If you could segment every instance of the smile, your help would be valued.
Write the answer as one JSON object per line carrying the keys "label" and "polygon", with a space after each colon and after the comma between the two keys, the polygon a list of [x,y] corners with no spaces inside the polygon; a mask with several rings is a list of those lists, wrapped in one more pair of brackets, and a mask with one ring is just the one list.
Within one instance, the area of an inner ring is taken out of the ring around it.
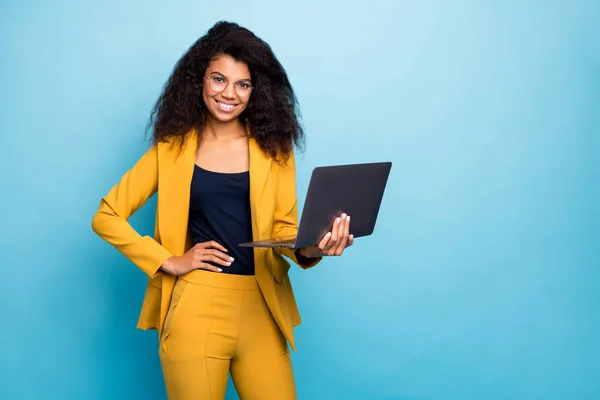
{"label": "smile", "polygon": [[225,112],[230,112],[234,110],[237,106],[238,105],[229,104],[221,102],[217,100],[216,101],[220,109]]}

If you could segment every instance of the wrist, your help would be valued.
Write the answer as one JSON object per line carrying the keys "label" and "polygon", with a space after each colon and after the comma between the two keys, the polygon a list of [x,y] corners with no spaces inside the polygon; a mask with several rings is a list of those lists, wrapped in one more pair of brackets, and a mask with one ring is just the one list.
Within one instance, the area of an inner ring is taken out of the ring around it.
{"label": "wrist", "polygon": [[296,256],[299,257],[306,259],[311,258],[312,258],[309,253],[308,255],[307,248],[301,248],[296,250]]}
{"label": "wrist", "polygon": [[165,272],[172,275],[175,275],[174,270],[173,264],[174,258],[176,256],[172,256],[163,262],[161,269]]}

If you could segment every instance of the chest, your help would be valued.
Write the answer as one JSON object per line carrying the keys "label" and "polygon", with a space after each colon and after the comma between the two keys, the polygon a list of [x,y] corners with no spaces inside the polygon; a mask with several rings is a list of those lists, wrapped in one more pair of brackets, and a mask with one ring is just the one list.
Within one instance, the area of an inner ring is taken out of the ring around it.
{"label": "chest", "polygon": [[237,173],[244,172],[249,170],[249,152],[248,139],[244,137],[225,141],[213,141],[207,140],[202,142],[199,146],[196,153],[196,164],[205,170],[223,173]]}
{"label": "chest", "polygon": [[194,211],[207,210],[211,211],[223,209],[232,210],[237,210],[246,211],[246,207],[249,206],[249,172],[232,173],[214,172],[195,165],[190,188],[190,210]]}

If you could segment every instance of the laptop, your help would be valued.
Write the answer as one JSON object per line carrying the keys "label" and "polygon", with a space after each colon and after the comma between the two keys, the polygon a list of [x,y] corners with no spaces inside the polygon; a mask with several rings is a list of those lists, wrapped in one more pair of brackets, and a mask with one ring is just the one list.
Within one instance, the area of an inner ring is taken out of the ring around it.
{"label": "laptop", "polygon": [[312,173],[298,229],[297,235],[284,237],[258,240],[238,244],[243,247],[289,248],[293,249],[317,245],[331,229],[336,218],[343,213],[350,215],[350,232],[355,239],[361,237],[368,236],[373,233],[380,207],[392,164],[391,162],[379,162],[317,167]]}

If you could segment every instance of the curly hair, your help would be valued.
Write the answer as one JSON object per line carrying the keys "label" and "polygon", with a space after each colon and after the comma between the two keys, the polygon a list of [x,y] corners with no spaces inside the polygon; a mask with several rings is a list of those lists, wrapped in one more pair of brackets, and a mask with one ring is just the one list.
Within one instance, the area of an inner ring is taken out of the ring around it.
{"label": "curly hair", "polygon": [[251,134],[265,154],[276,160],[281,156],[286,160],[295,147],[301,148],[304,138],[304,132],[299,120],[300,116],[297,99],[285,70],[274,54],[270,46],[249,30],[231,22],[219,21],[189,48],[176,64],[153,109],[146,130],[152,129],[152,139],[153,143],[174,139],[182,144],[187,133],[194,129],[201,133],[207,118],[207,112],[202,95],[203,76],[211,60],[220,55],[227,55],[238,61],[246,63],[249,69],[254,87],[248,106],[239,117],[247,123]]}

